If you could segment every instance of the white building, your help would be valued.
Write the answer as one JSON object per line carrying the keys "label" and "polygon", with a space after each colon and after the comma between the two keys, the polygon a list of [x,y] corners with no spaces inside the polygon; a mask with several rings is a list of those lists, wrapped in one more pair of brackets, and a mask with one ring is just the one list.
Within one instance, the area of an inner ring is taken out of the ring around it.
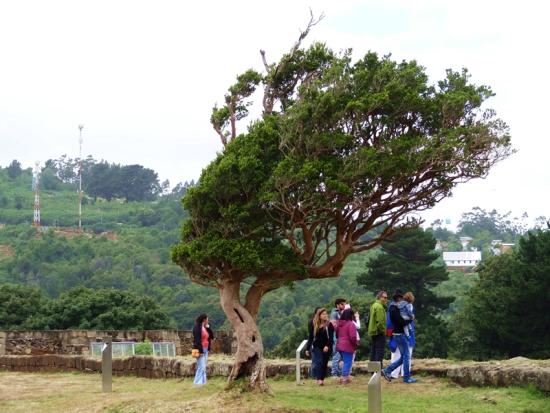
{"label": "white building", "polygon": [[443,259],[447,267],[457,269],[463,268],[464,269],[470,269],[474,267],[481,262],[481,251],[461,251],[459,252],[443,252]]}

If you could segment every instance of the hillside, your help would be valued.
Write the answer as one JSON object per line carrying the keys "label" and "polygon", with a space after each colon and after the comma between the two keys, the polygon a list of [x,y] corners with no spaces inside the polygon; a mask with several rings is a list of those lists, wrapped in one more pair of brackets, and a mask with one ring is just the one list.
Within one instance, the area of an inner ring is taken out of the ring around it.
{"label": "hillside", "polygon": [[[107,163],[95,163],[88,159],[92,173],[94,168],[102,170],[103,181],[97,179],[94,196],[85,195],[83,201],[83,233],[77,231],[77,195],[73,161],[48,161],[50,166],[44,170],[40,188],[42,228],[38,229],[31,226],[34,196],[31,190],[32,170],[20,169],[16,175],[7,168],[0,168],[0,286],[5,283],[38,287],[44,298],[54,299],[79,285],[93,289],[113,288],[151,297],[170,318],[172,326],[179,329],[190,329],[197,315],[207,311],[214,329],[227,329],[228,325],[219,304],[218,292],[190,282],[180,267],[171,262],[170,249],[179,240],[181,224],[187,216],[180,201],[190,184],[177,184],[171,192],[166,185],[159,185],[155,173],[140,166],[133,166],[136,171],[148,171],[154,180],[141,188],[147,193],[142,198],[153,198],[132,201],[114,196],[109,200],[98,195],[103,193],[109,196],[135,180],[127,174],[122,174],[126,167]],[[258,320],[267,352],[279,355],[291,354],[307,333],[306,324],[314,309],[319,306],[331,307],[336,297],[346,297],[360,313],[363,321],[374,295],[357,284],[357,277],[366,271],[366,263],[379,252],[374,250],[349,257],[339,278],[301,281],[270,293],[264,298]],[[458,236],[471,235],[474,243],[486,251],[490,250],[486,240],[518,237],[520,232],[509,224],[507,215],[475,209],[465,216],[461,232],[453,233],[436,225],[432,233],[450,246],[459,247]],[[432,289],[438,297],[451,297],[450,307],[437,316],[441,319],[452,324],[457,313],[465,306],[466,294],[478,280],[477,275],[451,271],[448,279]],[[436,336],[427,333],[416,352],[425,357],[446,355],[446,350],[438,350],[441,343],[432,343]],[[361,360],[369,354],[369,340],[362,340],[358,355]],[[133,192],[133,198],[141,198]]]}
{"label": "hillside", "polygon": [[[83,209],[83,235],[76,232],[77,214],[77,194],[74,185],[58,182],[56,189],[41,189],[41,216],[42,228],[38,230],[30,225],[33,214],[33,194],[31,190],[32,175],[30,170],[25,170],[13,180],[8,175],[6,169],[0,169],[0,283],[12,283],[38,286],[47,297],[58,297],[61,293],[80,285],[92,288],[114,288],[128,290],[152,297],[172,317],[175,328],[190,329],[194,319],[200,312],[208,312],[214,328],[227,328],[216,290],[205,288],[190,282],[181,269],[170,261],[170,248],[178,239],[180,226],[186,215],[180,201],[182,191],[161,196],[152,201],[130,202],[120,199],[85,198]],[[356,276],[363,271],[368,252],[353,257],[348,261],[341,277],[320,282],[307,280],[271,293],[264,300],[259,321],[266,349],[274,348],[284,337],[303,325],[315,307],[329,304],[337,295],[364,301],[367,292],[357,286]]]}

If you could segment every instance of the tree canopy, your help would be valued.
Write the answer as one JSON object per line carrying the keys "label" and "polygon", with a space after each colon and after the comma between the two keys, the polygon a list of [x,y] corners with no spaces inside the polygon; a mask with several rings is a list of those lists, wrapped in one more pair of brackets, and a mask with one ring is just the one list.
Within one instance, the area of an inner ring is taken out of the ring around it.
{"label": "tree canopy", "polygon": [[131,292],[112,289],[91,289],[83,287],[74,288],[63,293],[56,299],[48,299],[43,297],[39,289],[30,286],[20,285],[0,284],[0,330],[27,329],[82,329],[121,330],[130,329],[141,330],[169,328],[173,327],[167,314],[160,309],[158,304],[150,298],[138,295]]}
{"label": "tree canopy", "polygon": [[39,289],[35,287],[11,284],[0,284],[0,330],[26,329],[33,327],[33,319],[39,315],[45,301]]}
{"label": "tree canopy", "polygon": [[[222,307],[236,331],[239,344],[232,379],[253,366],[261,366],[262,344],[255,322],[262,297],[268,292],[292,282],[308,278],[337,277],[350,254],[374,248],[399,228],[417,225],[409,214],[430,208],[450,194],[457,184],[486,175],[492,166],[512,152],[507,126],[490,109],[482,109],[482,105],[493,93],[489,87],[472,84],[467,71],[447,71],[446,77],[435,85],[429,84],[425,69],[414,61],[395,62],[390,57],[370,52],[354,62],[350,50],[337,54],[319,42],[302,49],[301,44],[312,23],[291,49],[278,63],[270,64],[262,51],[265,75],[248,69],[229,89],[223,106],[214,108],[211,121],[225,148],[203,172],[197,186],[187,192],[183,202],[191,218],[184,224],[181,241],[173,250],[173,260],[185,269],[193,281],[220,289]],[[237,134],[237,122],[248,114],[249,99],[258,86],[263,86],[263,113],[244,134]],[[248,287],[243,302],[240,297],[241,283]],[[260,378],[263,372],[255,370],[251,377]]]}
{"label": "tree canopy", "polygon": [[13,160],[7,168],[8,176],[12,179],[14,179],[18,177],[22,172],[21,163],[17,160]]}
{"label": "tree canopy", "polygon": [[[123,165],[102,161],[98,162],[89,155],[82,163],[83,190],[89,195],[95,198],[100,197],[110,200],[114,198],[124,198],[127,202],[152,200],[162,193],[157,172],[139,165]],[[45,189],[59,189],[51,187],[54,178],[58,186],[62,183],[69,184],[77,184],[79,175],[80,160],[69,158],[64,155],[57,159],[49,159],[45,164],[42,175],[48,175],[49,186]]]}
{"label": "tree canopy", "polygon": [[511,357],[521,356],[536,358],[550,358],[550,332],[548,324],[548,315],[550,311],[550,227],[545,230],[530,233],[520,239],[518,249],[511,254],[505,254],[489,258],[480,264],[479,273],[479,280],[470,291],[463,311],[459,314],[453,336],[456,350],[461,356],[479,359]]}

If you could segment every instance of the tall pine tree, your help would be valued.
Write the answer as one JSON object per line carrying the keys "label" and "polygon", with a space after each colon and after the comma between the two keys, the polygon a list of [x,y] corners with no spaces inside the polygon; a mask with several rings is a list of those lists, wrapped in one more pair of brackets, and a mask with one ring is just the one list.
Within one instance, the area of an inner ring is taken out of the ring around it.
{"label": "tall pine tree", "polygon": [[416,316],[417,346],[416,353],[422,356],[432,356],[445,357],[447,350],[447,338],[448,334],[446,324],[437,317],[449,305],[453,298],[437,296],[432,289],[442,282],[448,280],[448,273],[443,264],[435,264],[440,255],[435,249],[436,240],[430,232],[426,232],[420,228],[415,228],[407,231],[397,233],[381,245],[381,254],[367,263],[367,271],[358,277],[358,283],[371,291],[386,290],[391,295],[394,290],[411,291],[415,297],[414,305]]}

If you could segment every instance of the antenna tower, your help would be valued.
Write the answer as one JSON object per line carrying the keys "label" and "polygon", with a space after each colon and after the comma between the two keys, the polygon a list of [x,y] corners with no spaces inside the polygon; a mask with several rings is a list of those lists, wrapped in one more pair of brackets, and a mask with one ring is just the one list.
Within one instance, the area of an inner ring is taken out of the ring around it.
{"label": "antenna tower", "polygon": [[40,170],[39,166],[39,162],[35,162],[35,167],[33,173],[32,185],[32,189],[34,193],[34,206],[33,227],[40,227],[40,205],[39,188]]}
{"label": "antenna tower", "polygon": [[82,134],[82,130],[84,127],[83,123],[78,126],[79,130],[79,188],[78,192],[79,206],[78,210],[79,214],[79,220],[78,227],[79,231],[82,231],[82,200],[83,196],[82,185],[82,172],[83,168],[82,157],[82,145],[83,141]]}

